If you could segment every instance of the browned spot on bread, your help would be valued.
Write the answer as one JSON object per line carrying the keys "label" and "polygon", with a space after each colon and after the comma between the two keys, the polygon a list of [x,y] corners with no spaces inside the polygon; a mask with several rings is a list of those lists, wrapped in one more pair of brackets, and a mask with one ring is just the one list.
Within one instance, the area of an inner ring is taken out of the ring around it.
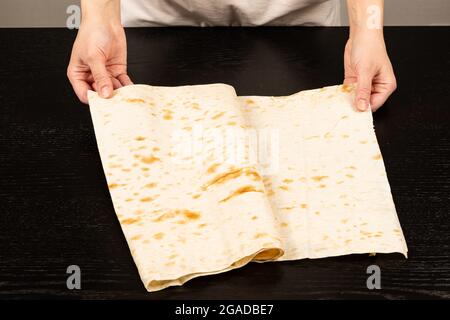
{"label": "browned spot on bread", "polygon": [[221,117],[226,113],[224,112],[220,112],[210,118],[213,120],[215,120]]}
{"label": "browned spot on bread", "polygon": [[254,235],[254,239],[256,239],[268,236],[268,234],[266,233],[258,233]]}
{"label": "browned spot on bread", "polygon": [[138,136],[134,139],[137,141],[142,141],[146,139],[146,138],[142,136]]}
{"label": "browned spot on bread", "polygon": [[247,185],[249,186],[244,186],[239,188],[230,194],[230,195],[223,199],[218,202],[225,202],[229,200],[234,197],[238,196],[245,193],[252,192],[263,192],[263,190],[257,189],[253,186]]}
{"label": "browned spot on bread", "polygon": [[[188,210],[184,209],[186,210],[176,210],[167,212],[161,215],[157,218],[152,221],[156,222],[160,222],[163,221],[177,217],[181,215],[189,220],[196,220],[200,218],[200,214],[199,213]],[[175,223],[181,224],[185,224],[187,222],[183,220],[180,220]]]}
{"label": "browned spot on bread", "polygon": [[221,184],[227,181],[235,179],[239,177],[245,172],[255,171],[253,168],[249,167],[245,167],[243,168],[237,169],[227,172],[218,175],[212,179],[202,187],[205,191],[209,186],[216,184]]}
{"label": "browned spot on bread", "polygon": [[341,87],[341,91],[344,92],[348,93],[351,92],[352,92],[353,88],[353,86],[352,85],[344,84]]}
{"label": "browned spot on bread", "polygon": [[285,179],[281,182],[287,183],[291,183],[294,181],[291,179]]}
{"label": "browned spot on bread", "polygon": [[188,126],[187,127],[183,127],[183,130],[190,131],[192,131],[192,127]]}
{"label": "browned spot on bread", "polygon": [[252,215],[251,220],[255,220],[259,218],[257,216],[253,216]]}
{"label": "browned spot on bread", "polygon": [[207,226],[207,224],[205,223],[200,224],[198,226],[199,228],[203,228]]}
{"label": "browned spot on bread", "polygon": [[139,98],[130,98],[126,99],[126,102],[131,103],[145,103],[145,101],[143,99]]}
{"label": "browned spot on bread", "polygon": [[156,157],[152,155],[150,156],[143,157],[142,156],[141,161],[147,164],[151,164],[155,162],[160,161],[160,158]]}
{"label": "browned spot on bread", "polygon": [[282,186],[284,185],[280,186],[279,185],[279,189],[281,189],[287,191],[289,190],[289,187],[287,186]]}
{"label": "browned spot on bread", "polygon": [[348,117],[349,116],[345,115],[340,118],[342,119],[347,119]]}
{"label": "browned spot on bread", "polygon": [[315,211],[315,215],[320,215],[320,211]]}
{"label": "browned spot on bread", "polygon": [[165,120],[169,120],[173,119],[173,115],[172,117],[173,112],[170,110],[162,110],[164,111],[163,118]]}
{"label": "browned spot on bread", "polygon": [[324,137],[325,139],[329,139],[333,137],[331,133],[330,132],[326,132],[328,133],[325,133]]}
{"label": "browned spot on bread", "polygon": [[361,140],[363,141],[359,141],[359,143],[363,144],[367,144],[369,142],[366,140]]}
{"label": "browned spot on bread", "polygon": [[312,180],[316,182],[320,182],[325,179],[329,177],[327,176],[315,176],[311,177]]}
{"label": "browned spot on bread", "polygon": [[132,170],[130,169],[124,168],[120,170],[123,172],[129,172]]}
{"label": "browned spot on bread", "polygon": [[303,209],[305,209],[309,206],[305,203],[301,203],[303,204],[300,204],[300,207]]}
{"label": "browned spot on bread", "polygon": [[143,236],[139,234],[140,235],[138,235],[131,237],[131,240],[137,240],[141,238]]}
{"label": "browned spot on bread", "polygon": [[122,166],[119,164],[115,164],[113,163],[108,166],[110,168],[119,168]]}
{"label": "browned spot on bread", "polygon": [[197,110],[201,110],[201,109],[198,103],[193,103],[191,106],[192,108]]}
{"label": "browned spot on bread", "polygon": [[238,123],[235,123],[237,122],[231,121],[227,123],[227,125],[234,126]]}
{"label": "browned spot on bread", "polygon": [[133,219],[135,218],[127,218],[129,219],[125,219],[120,222],[124,225],[128,225],[136,223],[140,221],[140,219],[139,218]]}
{"label": "browned spot on bread", "polygon": [[161,240],[164,236],[164,233],[160,232],[155,234],[154,233],[153,238],[157,240]]}
{"label": "browned spot on bread", "polygon": [[133,201],[133,198],[128,198],[124,200],[127,202]]}
{"label": "browned spot on bread", "polygon": [[245,174],[246,176],[251,177],[253,181],[261,181],[262,179],[262,177],[260,176],[258,172],[254,171],[246,171]]}
{"label": "browned spot on bread", "polygon": [[378,160],[382,159],[382,157],[380,153],[372,157],[372,159],[377,160]]}
{"label": "browned spot on bread", "polygon": [[161,149],[158,147],[153,147],[152,151],[153,150],[155,152],[159,151]]}
{"label": "browned spot on bread", "polygon": [[179,255],[177,254],[172,254],[167,258],[172,259],[173,259],[177,257]]}
{"label": "browned spot on bread", "polygon": [[245,102],[247,105],[251,105],[255,104],[254,100],[250,99],[246,99]]}
{"label": "browned spot on bread", "polygon": [[153,188],[157,186],[157,184],[153,182],[151,183],[149,183],[144,186],[146,188]]}
{"label": "browned spot on bread", "polygon": [[282,226],[283,228],[288,226],[288,224],[284,222],[280,224],[281,228]]}
{"label": "browned spot on bread", "polygon": [[147,167],[142,167],[141,170],[144,171],[149,171],[149,168]]}
{"label": "browned spot on bread", "polygon": [[108,188],[111,189],[113,189],[119,187],[120,185],[116,183],[110,183],[112,184],[108,184]]}
{"label": "browned spot on bread", "polygon": [[207,169],[207,173],[210,174],[215,173],[217,168],[221,165],[217,163],[216,163],[212,165]]}
{"label": "browned spot on bread", "polygon": [[182,212],[184,216],[188,219],[192,220],[196,220],[200,218],[200,214],[199,213],[188,210],[183,210]]}
{"label": "browned spot on bread", "polygon": [[140,201],[143,202],[150,202],[154,200],[154,198],[150,197],[144,197],[146,198],[141,198]]}
{"label": "browned spot on bread", "polygon": [[326,188],[326,184],[321,184],[317,187],[322,188]]}
{"label": "browned spot on bread", "polygon": [[177,211],[173,211],[167,212],[161,215],[157,218],[152,221],[156,222],[159,222],[167,220],[173,218],[177,215]]}
{"label": "browned spot on bread", "polygon": [[341,219],[341,223],[345,224],[346,223],[347,223],[349,219],[347,218],[345,219]]}
{"label": "browned spot on bread", "polygon": [[351,174],[346,174],[345,176],[349,178],[353,178],[355,177]]}
{"label": "browned spot on bread", "polygon": [[196,194],[191,196],[193,197],[191,198],[196,199],[198,198],[202,195],[200,194]]}

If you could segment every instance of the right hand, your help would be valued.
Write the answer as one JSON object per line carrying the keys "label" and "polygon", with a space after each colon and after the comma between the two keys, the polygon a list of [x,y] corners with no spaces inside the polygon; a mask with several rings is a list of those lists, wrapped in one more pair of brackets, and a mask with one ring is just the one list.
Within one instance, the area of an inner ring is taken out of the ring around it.
{"label": "right hand", "polygon": [[95,90],[104,98],[108,98],[112,96],[113,90],[127,85],[131,85],[132,82],[127,74],[127,54],[125,33],[123,27],[119,24],[113,24],[109,21],[83,21],[81,25],[74,43],[70,60],[67,70],[67,75],[74,90],[81,102],[88,104],[87,93],[88,90]]}

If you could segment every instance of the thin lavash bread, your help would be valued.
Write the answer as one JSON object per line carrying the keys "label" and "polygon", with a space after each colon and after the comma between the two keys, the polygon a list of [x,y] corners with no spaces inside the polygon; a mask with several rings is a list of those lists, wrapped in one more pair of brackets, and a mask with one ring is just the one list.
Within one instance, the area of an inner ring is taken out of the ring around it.
{"label": "thin lavash bread", "polygon": [[136,85],[119,88],[111,99],[102,99],[94,92],[89,92],[89,103],[100,155],[115,210],[141,278],[148,292],[184,283],[195,277],[223,272],[240,267],[251,261],[259,262],[333,256],[356,253],[407,253],[406,243],[397,217],[380,151],[373,128],[371,112],[354,112],[351,103],[354,89],[350,86],[335,86],[301,92],[287,97],[237,97],[233,87],[223,84],[173,87]]}

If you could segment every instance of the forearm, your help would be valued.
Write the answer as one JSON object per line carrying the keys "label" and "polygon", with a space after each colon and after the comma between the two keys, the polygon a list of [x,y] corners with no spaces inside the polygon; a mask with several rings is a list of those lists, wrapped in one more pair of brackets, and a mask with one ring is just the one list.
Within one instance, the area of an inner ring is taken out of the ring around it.
{"label": "forearm", "polygon": [[378,36],[382,37],[383,33],[384,0],[347,0],[348,15],[350,28],[350,38],[361,34],[365,35]]}
{"label": "forearm", "polygon": [[101,22],[103,23],[107,22],[113,25],[121,25],[120,12],[120,0],[81,0],[82,18],[82,22],[85,21]]}

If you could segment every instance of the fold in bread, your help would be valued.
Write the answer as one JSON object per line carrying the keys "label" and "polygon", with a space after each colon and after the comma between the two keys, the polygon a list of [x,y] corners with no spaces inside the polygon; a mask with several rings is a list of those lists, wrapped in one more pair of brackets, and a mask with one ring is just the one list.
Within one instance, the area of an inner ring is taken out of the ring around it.
{"label": "fold in bread", "polygon": [[[89,103],[99,151],[115,210],[143,283],[149,292],[184,283],[195,277],[223,272],[240,267],[251,261],[259,262],[333,256],[356,253],[379,253],[400,252],[406,256],[407,248],[396,213],[382,159],[373,128],[371,112],[355,112],[351,105],[353,90],[351,86],[336,86],[302,92],[286,97],[237,97],[233,87],[222,84],[177,87],[129,86],[118,89],[111,99],[102,99],[94,92],[89,92]],[[269,142],[262,147],[260,141]]]}

